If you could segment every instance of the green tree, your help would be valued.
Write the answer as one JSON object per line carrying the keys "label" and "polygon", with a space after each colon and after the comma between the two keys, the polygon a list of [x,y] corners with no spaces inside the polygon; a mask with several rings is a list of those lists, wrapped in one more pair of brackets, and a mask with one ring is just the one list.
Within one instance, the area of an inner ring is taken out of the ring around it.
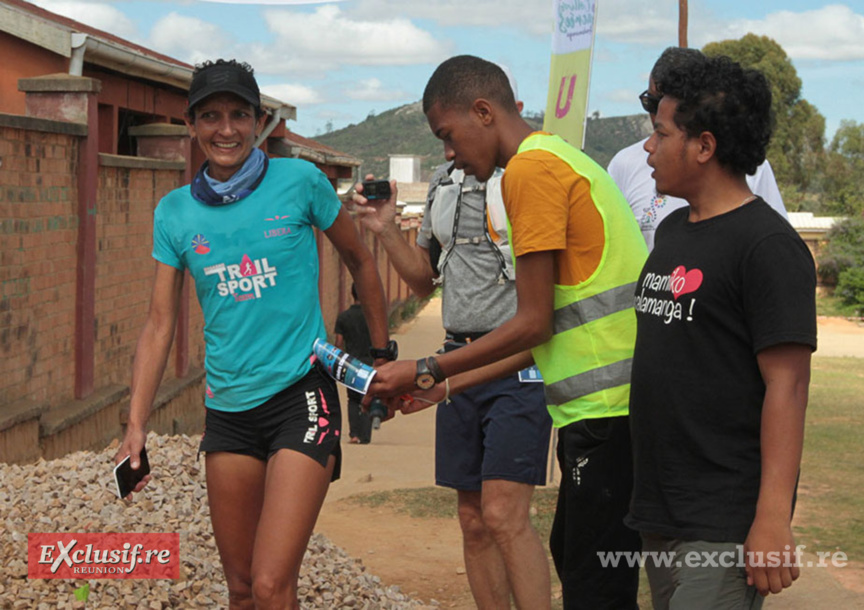
{"label": "green tree", "polygon": [[833,215],[861,216],[864,211],[864,190],[861,186],[861,181],[864,176],[864,123],[859,124],[850,120],[843,120],[833,138],[826,156],[824,179],[823,210]]}
{"label": "green tree", "polygon": [[702,51],[709,55],[725,55],[747,67],[758,69],[767,77],[772,89],[772,104],[776,122],[773,137],[767,154],[789,209],[794,210],[803,206],[805,194],[816,188],[814,180],[821,172],[824,162],[824,141],[825,119],[814,106],[801,97],[801,80],[783,48],[769,37],[748,34],[738,40],[729,40],[707,44]]}
{"label": "green tree", "polygon": [[826,236],[826,244],[819,257],[819,276],[826,285],[837,285],[842,275],[850,269],[864,269],[864,217],[858,216],[853,216],[835,225]]}
{"label": "green tree", "polygon": [[842,272],[839,278],[837,288],[835,294],[841,298],[844,304],[855,306],[859,314],[864,310],[864,269],[858,268],[851,268]]}

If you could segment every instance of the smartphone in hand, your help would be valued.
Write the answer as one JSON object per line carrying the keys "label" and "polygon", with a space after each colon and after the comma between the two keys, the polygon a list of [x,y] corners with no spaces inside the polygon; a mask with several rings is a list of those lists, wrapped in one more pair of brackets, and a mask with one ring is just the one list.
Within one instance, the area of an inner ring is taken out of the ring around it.
{"label": "smartphone in hand", "polygon": [[131,464],[131,456],[127,456],[118,464],[114,468],[114,476],[116,487],[116,492],[119,498],[124,498],[131,494],[135,487],[144,477],[150,473],[150,467],[146,451],[146,447],[142,447],[140,454],[140,463],[138,469],[132,469]]}

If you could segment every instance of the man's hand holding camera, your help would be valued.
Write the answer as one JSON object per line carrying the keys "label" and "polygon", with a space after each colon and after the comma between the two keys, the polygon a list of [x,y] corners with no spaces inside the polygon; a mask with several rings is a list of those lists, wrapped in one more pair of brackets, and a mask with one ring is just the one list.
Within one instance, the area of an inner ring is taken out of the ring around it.
{"label": "man's hand holding camera", "polygon": [[363,226],[377,235],[381,235],[388,231],[396,228],[395,223],[397,194],[396,181],[376,180],[370,173],[363,182],[355,185],[355,192],[352,198],[355,210]]}

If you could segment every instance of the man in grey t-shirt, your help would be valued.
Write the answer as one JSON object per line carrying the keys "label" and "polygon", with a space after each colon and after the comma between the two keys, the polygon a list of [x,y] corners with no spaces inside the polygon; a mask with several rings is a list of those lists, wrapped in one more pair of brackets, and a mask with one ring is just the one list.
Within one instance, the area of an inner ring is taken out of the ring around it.
{"label": "man in grey t-shirt", "polygon": [[[438,405],[436,417],[436,484],[457,490],[458,512],[463,535],[463,550],[469,583],[478,608],[509,608],[511,595],[519,608],[549,608],[550,598],[550,573],[542,542],[530,522],[529,513],[534,486],[545,483],[547,455],[551,429],[542,383],[520,381],[522,377],[516,375],[474,387]],[[516,310],[515,274],[507,241],[506,224],[500,192],[500,175],[482,184],[449,163],[439,166],[431,180],[423,222],[415,246],[408,244],[395,222],[396,182],[390,183],[394,194],[387,202],[357,200],[361,223],[377,235],[397,271],[419,297],[426,297],[442,284],[442,317],[446,335],[444,350],[457,349],[513,317]]]}
{"label": "man in grey t-shirt", "polygon": [[[514,315],[516,310],[515,279],[509,252],[500,250],[492,240],[492,233],[487,239],[485,185],[455,169],[452,163],[445,163],[438,167],[431,178],[426,210],[417,239],[417,246],[435,252],[435,242],[441,243],[452,237],[452,223],[455,219],[455,210],[429,212],[432,205],[448,205],[434,197],[442,184],[445,191],[462,189],[456,239],[457,243],[440,254],[435,267],[442,290],[442,321],[445,329],[455,333],[472,333],[491,330]],[[433,217],[436,217],[436,229],[443,234],[439,241],[433,233]],[[444,274],[436,267],[444,264]],[[452,197],[451,206],[460,199]],[[496,256],[495,249],[502,253]]]}

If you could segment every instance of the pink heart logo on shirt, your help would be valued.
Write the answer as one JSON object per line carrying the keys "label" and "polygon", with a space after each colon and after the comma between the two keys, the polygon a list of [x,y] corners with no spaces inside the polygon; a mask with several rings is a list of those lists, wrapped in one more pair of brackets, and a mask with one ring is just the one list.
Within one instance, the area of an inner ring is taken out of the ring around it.
{"label": "pink heart logo on shirt", "polygon": [[673,298],[677,300],[679,296],[696,291],[701,285],[703,278],[702,272],[698,269],[694,269],[688,272],[684,266],[678,266],[672,273],[670,277],[670,289],[673,294]]}

